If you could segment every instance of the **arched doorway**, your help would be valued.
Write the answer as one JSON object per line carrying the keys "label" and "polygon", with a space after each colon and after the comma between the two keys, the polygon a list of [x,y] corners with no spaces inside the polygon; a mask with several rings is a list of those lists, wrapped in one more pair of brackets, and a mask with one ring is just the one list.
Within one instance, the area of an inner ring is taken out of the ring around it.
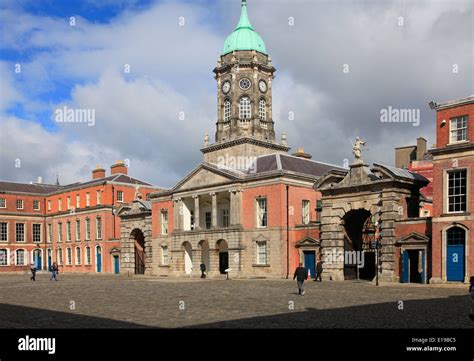
{"label": "arched doorway", "polygon": [[96,246],[96,271],[97,273],[101,273],[102,271],[102,250],[100,246]]}
{"label": "arched doorway", "polygon": [[131,237],[134,241],[135,268],[135,274],[145,274],[145,238],[143,232],[139,229],[134,229],[131,233]]}
{"label": "arched doorway", "polygon": [[446,263],[447,281],[462,282],[464,281],[465,273],[465,256],[466,234],[466,230],[460,227],[457,226],[449,228],[446,232],[446,239],[447,243],[446,258]]}
{"label": "arched doorway", "polygon": [[224,240],[219,240],[217,243],[217,247],[219,255],[219,272],[222,274],[226,274],[226,271],[229,267],[229,260],[228,245],[226,241]]}
{"label": "arched doorway", "polygon": [[375,241],[375,223],[371,214],[367,209],[360,209],[356,210],[352,210],[345,214],[343,219],[344,229],[344,280],[359,279],[372,280],[375,276],[376,267],[375,262],[375,250],[371,248],[371,244]]}
{"label": "arched doorway", "polygon": [[33,263],[38,271],[41,271],[42,269],[42,250],[40,249],[35,249],[33,252]]}
{"label": "arched doorway", "polygon": [[206,270],[208,273],[211,269],[210,268],[210,261],[209,244],[207,240],[204,240],[200,242],[199,245],[201,249],[201,263],[202,263],[206,266]]}
{"label": "arched doorway", "polygon": [[190,243],[188,242],[184,242],[182,246],[183,246],[184,254],[184,266],[185,274],[189,275],[190,273],[191,275],[193,267],[192,252],[192,247]]}

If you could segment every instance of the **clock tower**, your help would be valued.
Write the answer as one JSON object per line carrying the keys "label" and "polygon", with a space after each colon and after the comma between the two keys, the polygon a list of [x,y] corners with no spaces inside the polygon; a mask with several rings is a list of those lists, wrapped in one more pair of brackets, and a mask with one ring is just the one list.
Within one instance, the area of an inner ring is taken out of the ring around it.
{"label": "clock tower", "polygon": [[247,0],[242,0],[240,21],[234,31],[225,42],[223,51],[214,70],[217,87],[217,94],[218,115],[216,124],[215,143],[211,144],[206,140],[203,150],[205,161],[215,163],[219,155],[244,156],[255,156],[274,153],[286,153],[289,149],[284,138],[281,144],[276,142],[272,112],[272,87],[275,71],[262,38],[254,29],[249,20],[247,12]]}

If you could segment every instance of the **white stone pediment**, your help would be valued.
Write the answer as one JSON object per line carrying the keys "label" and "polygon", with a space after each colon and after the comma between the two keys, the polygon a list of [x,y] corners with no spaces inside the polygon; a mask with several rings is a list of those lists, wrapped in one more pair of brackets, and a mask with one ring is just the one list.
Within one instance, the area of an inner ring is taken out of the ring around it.
{"label": "white stone pediment", "polygon": [[180,182],[176,186],[172,191],[179,191],[196,188],[202,187],[206,187],[223,183],[228,182],[235,181],[238,177],[228,175],[224,172],[220,172],[219,170],[214,170],[213,168],[202,165],[191,173]]}

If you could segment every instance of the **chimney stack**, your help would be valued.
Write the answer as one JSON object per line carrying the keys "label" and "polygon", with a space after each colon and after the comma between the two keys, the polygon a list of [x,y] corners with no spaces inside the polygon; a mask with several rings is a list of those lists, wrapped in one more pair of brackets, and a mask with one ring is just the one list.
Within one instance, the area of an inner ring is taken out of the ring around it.
{"label": "chimney stack", "polygon": [[96,165],[96,167],[92,172],[92,179],[96,179],[105,178],[105,169],[101,168],[100,165]]}
{"label": "chimney stack", "polygon": [[119,160],[117,160],[116,163],[111,166],[111,174],[122,174],[126,175],[128,174],[128,170],[126,165],[123,161]]}
{"label": "chimney stack", "polygon": [[422,161],[423,159],[424,154],[426,153],[427,147],[427,141],[426,139],[422,137],[418,137],[417,139],[416,158],[417,161]]}

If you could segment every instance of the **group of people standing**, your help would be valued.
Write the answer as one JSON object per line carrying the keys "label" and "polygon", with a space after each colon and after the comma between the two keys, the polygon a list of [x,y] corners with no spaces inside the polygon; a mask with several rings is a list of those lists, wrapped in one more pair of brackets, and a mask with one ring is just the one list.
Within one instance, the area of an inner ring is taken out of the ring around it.
{"label": "group of people standing", "polygon": [[[57,281],[57,274],[59,273],[59,269],[57,263],[55,262],[49,267],[49,271],[51,274],[50,280],[52,281],[53,280]],[[36,281],[36,275],[37,269],[35,264],[31,264],[30,270],[32,275],[31,274],[30,280],[32,281]]]}

